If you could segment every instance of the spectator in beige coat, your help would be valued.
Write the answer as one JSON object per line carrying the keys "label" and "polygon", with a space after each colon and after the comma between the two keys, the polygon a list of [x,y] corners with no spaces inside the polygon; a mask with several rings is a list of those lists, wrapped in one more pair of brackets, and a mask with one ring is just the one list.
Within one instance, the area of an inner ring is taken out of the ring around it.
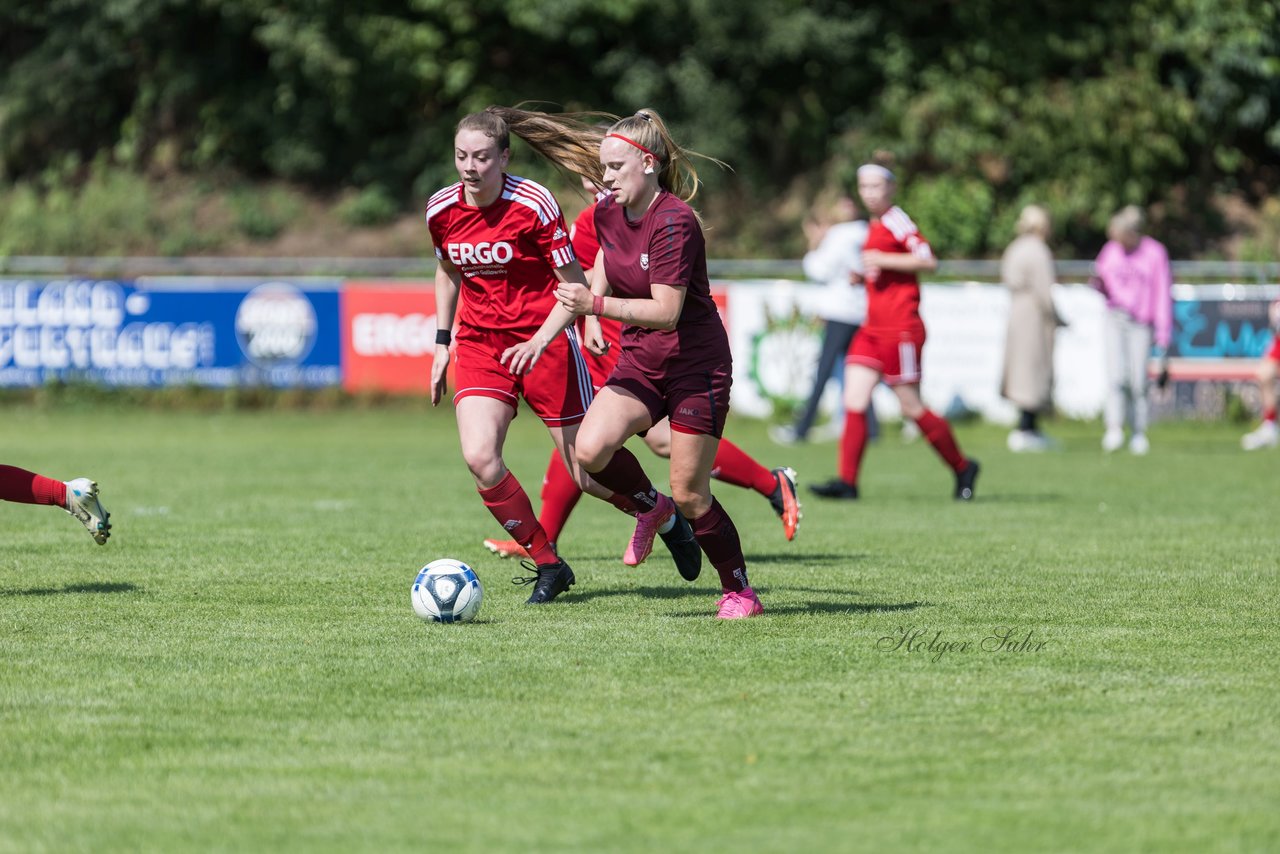
{"label": "spectator in beige coat", "polygon": [[1038,417],[1052,408],[1054,336],[1056,328],[1065,325],[1058,315],[1052,297],[1055,274],[1053,256],[1046,242],[1050,232],[1050,219],[1044,208],[1030,204],[1022,210],[1016,225],[1018,236],[1006,249],[1001,262],[1002,280],[1011,295],[1001,393],[1017,407],[1020,413],[1018,427],[1008,437],[1008,449],[1017,452],[1044,451],[1054,445],[1039,429]]}

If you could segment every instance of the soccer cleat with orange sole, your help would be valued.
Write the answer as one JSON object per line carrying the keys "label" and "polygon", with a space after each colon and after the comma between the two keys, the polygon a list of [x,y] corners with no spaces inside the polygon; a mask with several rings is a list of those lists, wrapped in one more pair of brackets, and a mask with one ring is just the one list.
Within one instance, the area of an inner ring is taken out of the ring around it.
{"label": "soccer cleat with orange sole", "polygon": [[801,506],[796,491],[797,474],[791,467],[780,467],[772,470],[777,485],[769,500],[775,512],[782,520],[785,538],[789,541],[794,540],[802,517]]}

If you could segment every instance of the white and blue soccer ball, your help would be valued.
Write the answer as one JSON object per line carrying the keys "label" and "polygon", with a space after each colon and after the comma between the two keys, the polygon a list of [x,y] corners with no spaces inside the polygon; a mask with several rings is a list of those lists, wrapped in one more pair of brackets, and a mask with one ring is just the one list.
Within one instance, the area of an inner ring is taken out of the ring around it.
{"label": "white and blue soccer ball", "polygon": [[466,564],[450,557],[430,562],[419,571],[413,583],[411,591],[411,603],[416,614],[423,620],[446,623],[470,621],[478,615],[482,599],[482,586],[475,572]]}

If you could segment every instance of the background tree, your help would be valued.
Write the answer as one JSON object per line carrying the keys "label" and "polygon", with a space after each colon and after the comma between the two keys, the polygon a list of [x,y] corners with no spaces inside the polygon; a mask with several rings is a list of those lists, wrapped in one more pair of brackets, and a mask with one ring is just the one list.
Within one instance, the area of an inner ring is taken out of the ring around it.
{"label": "background tree", "polygon": [[1152,206],[1156,229],[1179,254],[1205,251],[1227,228],[1214,201],[1228,193],[1257,208],[1275,193],[1280,147],[1280,13],[1270,0],[1140,0],[1127,4],[953,2],[930,0],[915,3],[753,0],[672,4],[649,0],[373,0],[358,4],[326,0],[18,0],[0,7],[0,184],[81,172],[96,159],[141,172],[229,173],[280,179],[323,190],[370,186],[408,208],[452,174],[447,155],[456,118],[488,104],[535,100],[563,107],[627,113],[644,104],[660,108],[689,145],[732,163],[734,174],[706,173],[713,190],[702,202],[716,219],[719,250],[760,256],[798,249],[796,225],[807,197],[878,150],[893,152],[911,210],[945,255],[974,255],[998,251],[1021,204],[1035,199],[1052,209],[1070,253],[1096,250],[1108,214],[1127,202]]}

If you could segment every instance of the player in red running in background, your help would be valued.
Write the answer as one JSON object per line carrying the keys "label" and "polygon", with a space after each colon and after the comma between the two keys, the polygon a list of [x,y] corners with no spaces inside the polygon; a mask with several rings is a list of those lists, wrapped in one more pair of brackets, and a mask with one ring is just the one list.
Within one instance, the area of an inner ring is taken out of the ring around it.
{"label": "player in red running in background", "polygon": [[18,503],[55,506],[63,509],[83,524],[97,544],[104,545],[110,536],[111,526],[109,521],[110,515],[102,506],[98,497],[98,484],[87,478],[78,478],[65,482],[60,481],[14,466],[0,465],[0,500]]}
{"label": "player in red running in background", "polygon": [[845,429],[839,447],[839,477],[828,482],[809,486],[812,492],[824,498],[857,499],[860,467],[867,442],[866,412],[874,387],[881,379],[896,392],[904,417],[914,420],[920,430],[955,475],[955,499],[972,500],[980,464],[962,455],[947,422],[925,407],[920,396],[921,356],[926,334],[919,312],[920,291],[917,272],[935,270],[938,264],[929,245],[908,216],[892,202],[897,183],[889,169],[877,164],[865,164],[858,169],[858,191],[871,220],[863,255],[868,304],[866,323],[850,345],[845,368]]}
{"label": "player in red running in background", "polygon": [[[553,291],[557,282],[573,281],[585,288],[585,276],[573,252],[562,212],[551,193],[535,182],[507,174],[510,133],[536,133],[538,128],[510,127],[501,107],[464,116],[455,131],[455,164],[460,180],[430,196],[425,214],[438,261],[435,283],[438,329],[432,376],[432,403],[438,405],[446,390],[448,365],[453,357],[458,388],[454,400],[462,453],[486,507],[502,527],[519,540],[533,560],[534,576],[516,581],[535,584],[529,604],[548,603],[576,582],[570,567],[556,552],[539,524],[526,493],[503,461],[502,448],[520,397],[542,421],[583,488],[635,517],[649,510],[650,504],[608,491],[583,474],[572,448],[593,393],[573,330],[539,339],[543,357],[532,371],[513,373],[503,361],[504,350],[537,334],[550,313],[573,317],[558,305]],[[458,333],[454,354],[449,351],[456,310]],[[689,572],[676,556],[682,574]]]}
{"label": "player in red running in background", "polygon": [[[595,480],[613,491],[651,502],[653,510],[639,517],[628,553],[642,553],[651,546],[657,522],[673,513],[691,521],[697,543],[716,569],[723,587],[717,615],[721,619],[751,618],[762,613],[761,601],[750,586],[737,528],[710,491],[711,473],[728,409],[733,364],[727,336],[710,292],[701,222],[688,203],[699,188],[690,152],[675,143],[657,112],[645,109],[612,125],[601,141],[601,131],[563,117],[544,116],[544,121],[559,123],[561,132],[544,140],[540,151],[565,169],[601,183],[610,194],[596,206],[595,221],[602,250],[589,289],[564,281],[555,293],[561,307],[587,317],[587,344],[596,353],[604,351],[597,317],[623,321],[621,353],[617,364],[591,405],[578,436],[577,458]],[[670,481],[675,504],[657,492],[636,459],[622,447],[629,437],[647,430],[666,416],[671,422]],[[516,372],[537,362],[540,342],[535,340],[511,349],[507,354]]]}
{"label": "player in red running in background", "polygon": [[[784,535],[788,541],[794,540],[802,514],[795,488],[796,474],[790,467],[766,468],[739,447],[722,438],[712,470],[712,477],[737,486],[753,489],[767,499],[782,522]],[[543,479],[539,520],[548,538],[554,544],[582,494],[558,453],[552,453]],[[622,324],[616,320],[600,318],[605,353],[597,355],[584,345],[583,355],[591,374],[593,385],[597,391],[604,386],[618,359]],[[594,201],[577,216],[570,230],[572,244],[579,261],[590,275],[599,251],[594,219],[596,206],[607,194],[597,193]],[[664,418],[648,430],[643,437],[646,444],[657,456],[670,459],[670,422]],[[501,557],[528,557],[527,553],[514,539],[484,539],[484,546]],[[584,188],[593,193],[596,187],[584,178]]]}
{"label": "player in red running in background", "polygon": [[1280,445],[1280,430],[1277,426],[1277,394],[1276,385],[1277,377],[1280,372],[1280,300],[1276,300],[1269,307],[1269,322],[1274,334],[1272,344],[1260,363],[1257,374],[1262,411],[1262,421],[1259,427],[1242,437],[1241,443],[1244,450],[1252,451]]}

